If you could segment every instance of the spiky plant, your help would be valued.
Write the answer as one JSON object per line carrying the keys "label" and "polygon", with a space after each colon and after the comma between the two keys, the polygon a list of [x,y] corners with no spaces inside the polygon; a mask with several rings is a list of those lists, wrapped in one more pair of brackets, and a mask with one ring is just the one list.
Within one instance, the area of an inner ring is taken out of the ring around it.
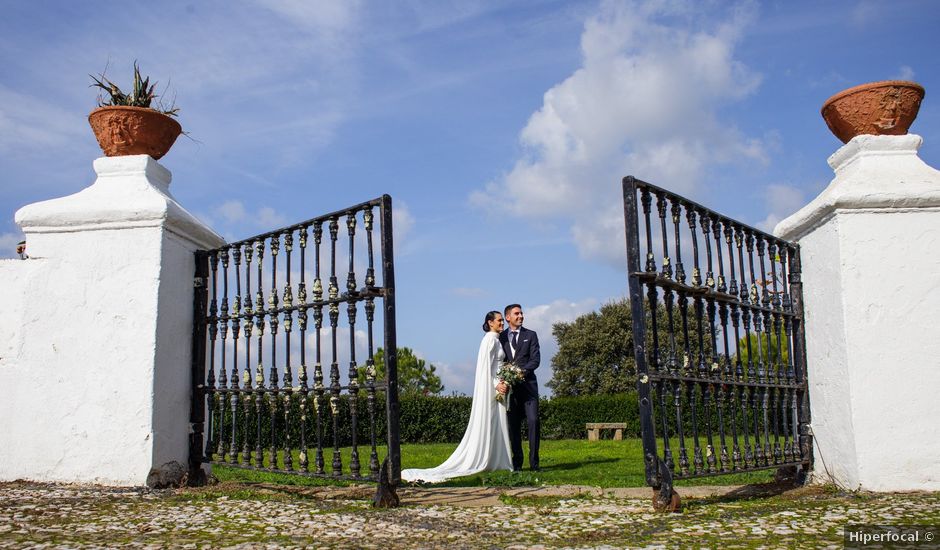
{"label": "spiky plant", "polygon": [[142,78],[136,61],[134,67],[133,90],[128,94],[124,93],[119,87],[108,79],[102,73],[97,76],[89,75],[93,81],[92,87],[100,88],[108,94],[109,99],[105,99],[103,95],[98,95],[98,106],[129,106],[150,108],[171,116],[177,116],[178,108],[172,106],[168,109],[158,102],[157,108],[151,106],[152,102],[159,96],[155,93],[156,81],[151,85],[149,77]]}

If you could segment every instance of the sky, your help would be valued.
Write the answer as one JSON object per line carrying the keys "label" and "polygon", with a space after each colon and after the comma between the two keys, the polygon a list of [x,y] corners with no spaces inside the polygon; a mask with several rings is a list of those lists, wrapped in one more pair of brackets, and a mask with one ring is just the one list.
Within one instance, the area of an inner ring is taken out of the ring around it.
{"label": "sky", "polygon": [[551,373],[552,323],[572,320],[628,293],[620,180],[629,174],[674,191],[739,220],[767,230],[814,198],[834,176],[826,161],[840,146],[818,113],[825,99],[848,87],[877,80],[904,79],[920,82],[928,92],[911,131],[924,137],[920,158],[940,167],[940,62],[940,1],[694,1],[261,0],[126,2],[0,0],[0,257],[10,257],[22,236],[13,215],[22,205],[75,193],[95,181],[91,161],[102,155],[86,121],[98,98],[88,75],[104,72],[115,82],[129,84],[134,61],[156,81],[165,101],[177,107],[185,132],[161,163],[173,172],[171,191],[180,203],[230,241],[241,239],[389,193],[394,199],[398,342],[437,367],[447,392],[470,393],[483,314],[516,301],[524,306],[527,327],[539,332],[543,353],[538,375],[543,391]]}

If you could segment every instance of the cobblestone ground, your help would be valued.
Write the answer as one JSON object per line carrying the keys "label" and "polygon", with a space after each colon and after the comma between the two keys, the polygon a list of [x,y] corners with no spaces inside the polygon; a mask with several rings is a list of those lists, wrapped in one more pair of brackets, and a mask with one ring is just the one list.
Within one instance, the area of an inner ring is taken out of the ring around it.
{"label": "cobblestone ground", "polygon": [[324,548],[749,548],[843,548],[842,530],[847,523],[940,525],[940,493],[874,494],[841,493],[823,488],[806,488],[761,498],[719,496],[686,499],[686,510],[680,514],[652,513],[648,499],[632,498],[616,491],[558,495],[558,491],[531,490],[487,500],[460,499],[461,489],[449,489],[453,499],[425,498],[435,491],[400,490],[405,506],[391,510],[372,510],[368,499],[373,489],[300,488],[224,484],[202,489],[159,491],[16,482],[0,484],[0,548],[274,548],[297,547]]}

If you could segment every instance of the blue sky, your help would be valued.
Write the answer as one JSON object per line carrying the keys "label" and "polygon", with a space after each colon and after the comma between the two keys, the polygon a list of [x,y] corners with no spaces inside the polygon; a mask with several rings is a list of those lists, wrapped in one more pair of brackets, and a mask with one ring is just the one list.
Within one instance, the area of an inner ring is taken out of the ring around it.
{"label": "blue sky", "polygon": [[180,202],[230,240],[239,239],[387,193],[395,198],[399,342],[438,366],[448,392],[470,390],[483,313],[520,301],[543,342],[542,385],[550,377],[551,323],[571,319],[627,292],[619,180],[628,173],[676,191],[748,223],[768,228],[815,196],[833,177],[825,159],[840,146],[818,114],[824,99],[847,87],[875,80],[910,78],[924,85],[928,93],[911,131],[924,136],[921,158],[940,167],[940,111],[932,94],[940,92],[940,3],[931,0],[730,2],[642,1],[311,1],[239,0],[220,2],[35,2],[3,0],[0,24],[0,257],[9,257],[21,236],[12,216],[24,204],[77,192],[93,181],[92,160],[101,154],[85,119],[96,103],[87,74],[104,71],[119,84],[128,82],[135,59],[180,108],[179,119],[192,139],[181,138],[161,162],[175,174],[171,190]]}

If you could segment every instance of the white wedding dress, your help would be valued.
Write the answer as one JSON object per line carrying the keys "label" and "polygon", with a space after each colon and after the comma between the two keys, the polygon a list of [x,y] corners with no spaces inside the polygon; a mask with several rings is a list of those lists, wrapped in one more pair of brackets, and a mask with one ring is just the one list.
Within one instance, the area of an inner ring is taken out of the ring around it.
{"label": "white wedding dress", "polygon": [[428,469],[406,469],[401,472],[401,479],[408,481],[440,482],[452,478],[470,475],[483,471],[512,470],[506,406],[504,402],[496,400],[497,372],[505,356],[496,333],[491,331],[485,334],[479,348],[469,423],[462,439],[457,448],[447,460],[437,467]]}

